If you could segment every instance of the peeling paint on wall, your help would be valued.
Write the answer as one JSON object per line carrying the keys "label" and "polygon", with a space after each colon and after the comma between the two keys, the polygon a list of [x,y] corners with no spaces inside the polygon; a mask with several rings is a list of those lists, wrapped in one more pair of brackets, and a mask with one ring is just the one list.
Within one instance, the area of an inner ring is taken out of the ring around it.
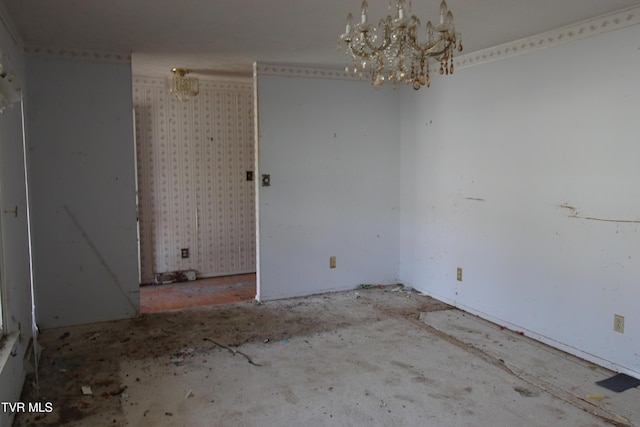
{"label": "peeling paint on wall", "polygon": [[584,219],[588,220],[597,221],[609,222],[622,223],[640,223],[640,220],[635,220],[613,219],[600,218],[592,217],[588,217],[575,215],[571,215],[568,217],[573,218]]}
{"label": "peeling paint on wall", "polygon": [[631,220],[627,219],[620,219],[602,218],[586,216],[579,215],[579,213],[576,208],[565,203],[557,206],[560,208],[569,210],[573,213],[568,216],[570,218],[582,219],[594,221],[610,222],[621,223],[640,223],[640,219]]}
{"label": "peeling paint on wall", "polygon": [[575,212],[576,212],[576,208],[572,206],[565,203],[557,206],[560,208],[567,209],[572,211]]}

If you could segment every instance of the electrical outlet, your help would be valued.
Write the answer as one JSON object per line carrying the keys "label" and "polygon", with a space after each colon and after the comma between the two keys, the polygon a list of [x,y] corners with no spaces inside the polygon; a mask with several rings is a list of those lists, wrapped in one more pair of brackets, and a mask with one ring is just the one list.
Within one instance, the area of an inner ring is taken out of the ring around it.
{"label": "electrical outlet", "polygon": [[462,268],[458,267],[457,270],[457,281],[462,281]]}
{"label": "electrical outlet", "polygon": [[332,269],[336,268],[336,256],[330,256],[329,267]]}
{"label": "electrical outlet", "polygon": [[181,251],[181,258],[185,259],[188,258],[189,258],[189,248],[182,248]]}
{"label": "electrical outlet", "polygon": [[621,333],[624,333],[624,316],[618,315],[619,314],[614,314],[614,331]]}

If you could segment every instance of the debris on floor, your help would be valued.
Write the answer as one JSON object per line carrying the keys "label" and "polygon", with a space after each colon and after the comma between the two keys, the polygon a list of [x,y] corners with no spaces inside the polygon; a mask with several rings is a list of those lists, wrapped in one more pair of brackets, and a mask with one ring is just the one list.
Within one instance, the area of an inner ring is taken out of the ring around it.
{"label": "debris on floor", "polygon": [[604,380],[602,380],[595,383],[602,387],[615,392],[619,393],[640,386],[640,380],[625,374],[621,373]]}
{"label": "debris on floor", "polygon": [[[99,425],[130,426],[211,425],[211,419],[225,420],[225,425],[286,425],[294,419],[298,425],[502,425],[601,426],[603,420],[510,373],[506,363],[481,357],[480,350],[424,324],[421,314],[447,314],[456,311],[450,306],[405,287],[373,285],[358,288],[359,299],[353,298],[354,290],[257,304],[249,302],[143,315],[138,318],[41,332],[40,341],[44,348],[40,363],[39,388],[28,378],[21,402],[52,402],[52,413],[17,414],[13,427],[94,426]],[[467,327],[455,330],[477,339],[486,339],[489,347],[505,349],[491,342],[507,343],[503,335],[519,342],[529,339],[516,333],[508,334],[492,323],[482,334],[470,334]],[[593,380],[588,384],[597,390],[580,390],[579,398],[585,405],[614,407],[613,393],[601,389],[599,394]],[[634,411],[618,410],[605,421],[630,424]],[[516,402],[538,409],[520,414],[513,412]],[[91,387],[91,395],[80,394],[81,387]],[[510,403],[508,413],[501,412],[506,398]],[[633,390],[615,396],[633,396]],[[561,372],[545,366],[545,372]],[[460,319],[448,324],[462,324]],[[410,418],[419,413],[420,420]]]}
{"label": "debris on floor", "polygon": [[256,364],[252,359],[251,357],[240,351],[232,348],[230,347],[208,338],[204,338],[203,341],[208,341],[220,347],[229,351],[234,355],[239,354],[243,356],[247,359],[249,363],[255,366],[261,366],[260,364]]}
{"label": "debris on floor", "polygon": [[154,281],[151,285],[173,284],[171,283],[181,282],[192,281],[196,280],[196,272],[193,270],[184,270],[182,271],[176,271],[161,273],[156,274]]}
{"label": "debris on floor", "polygon": [[596,400],[600,401],[605,399],[606,398],[602,395],[592,394],[588,394],[586,397],[587,399]]}
{"label": "debris on floor", "polygon": [[[229,351],[256,362],[248,352],[238,352],[239,347],[247,343],[258,342],[262,345],[276,342],[287,343],[295,336],[309,337],[330,331],[339,331],[349,325],[362,323],[362,316],[349,305],[355,302],[344,293],[332,293],[315,296],[263,303],[257,300],[192,309],[144,314],[134,319],[42,331],[39,341],[44,348],[39,365],[39,389],[30,378],[25,383],[21,401],[51,401],[55,409],[52,413],[39,414],[35,426],[79,425],[82,419],[85,425],[123,425],[123,401],[127,406],[135,404],[119,375],[123,361],[150,360],[167,368],[167,374],[180,376],[193,366],[214,366],[209,357],[199,357],[212,351],[211,343],[203,342],[203,335],[211,337]],[[383,318],[391,313],[395,316],[415,315],[419,312],[450,307],[428,297],[418,299],[390,298],[389,290],[391,286],[372,285],[361,288],[357,310],[374,310],[373,320]],[[34,418],[24,414],[17,414],[14,427],[34,426]],[[145,384],[155,380],[138,373],[131,380],[135,384]],[[81,395],[82,386],[91,386],[93,395]],[[110,414],[109,422],[95,421],[100,414]],[[308,338],[301,341],[307,348],[312,347]],[[254,365],[265,365],[261,360]],[[80,401],[83,396],[88,400]]]}

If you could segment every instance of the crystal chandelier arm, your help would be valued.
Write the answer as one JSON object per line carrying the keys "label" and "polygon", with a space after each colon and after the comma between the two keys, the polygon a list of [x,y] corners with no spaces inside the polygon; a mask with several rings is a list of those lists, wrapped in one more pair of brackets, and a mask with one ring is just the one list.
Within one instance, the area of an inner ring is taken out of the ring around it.
{"label": "crystal chandelier arm", "polygon": [[443,55],[448,49],[456,47],[457,41],[456,34],[452,27],[452,31],[441,31],[438,40],[432,41],[431,36],[426,43],[419,43],[414,30],[408,38],[410,46],[422,55],[426,55],[432,57]]}
{"label": "crystal chandelier arm", "polygon": [[[348,51],[353,55],[363,59],[371,59],[376,57],[387,49],[392,40],[390,36],[392,32],[391,28],[385,24],[383,40],[380,46],[376,46],[372,40],[376,36],[372,27],[368,23],[366,27],[357,24],[355,30],[350,33],[346,33],[341,36],[340,40],[346,43]],[[359,31],[359,36],[355,35],[356,31]],[[373,37],[369,36],[373,33]]]}
{"label": "crystal chandelier arm", "polygon": [[393,32],[391,24],[390,25],[391,17],[389,16],[385,19],[380,21],[380,25],[383,27],[383,33],[382,42],[380,46],[375,46],[370,38],[365,35],[364,40],[366,45],[371,51],[370,55],[374,56],[379,54],[384,51],[388,47],[391,42],[391,35]]}
{"label": "crystal chandelier arm", "polygon": [[364,59],[371,59],[374,55],[371,53],[363,52],[365,51],[361,49],[359,50],[354,49],[354,47],[350,45],[348,48],[350,53],[355,57],[361,58]]}
{"label": "crystal chandelier arm", "polygon": [[448,43],[445,43],[445,40],[440,39],[431,45],[423,45],[414,40],[411,40],[411,45],[416,51],[421,54],[418,56],[434,57],[443,55],[450,47]]}

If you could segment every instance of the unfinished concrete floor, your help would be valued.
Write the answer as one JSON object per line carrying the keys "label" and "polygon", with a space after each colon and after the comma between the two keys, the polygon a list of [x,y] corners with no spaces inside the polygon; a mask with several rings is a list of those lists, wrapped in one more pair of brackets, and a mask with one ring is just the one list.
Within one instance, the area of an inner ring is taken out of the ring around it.
{"label": "unfinished concrete floor", "polygon": [[[534,342],[527,338],[463,313],[426,296],[383,288],[367,289],[270,302],[259,305],[248,302],[145,315],[130,320],[43,331],[41,335],[42,352],[38,391],[28,381],[22,401],[53,402],[54,412],[47,414],[18,414],[14,426],[446,426],[578,426],[635,425],[640,419],[639,390],[635,388],[616,394],[594,384],[614,373]],[[83,395],[82,386],[91,388],[91,395]]]}

